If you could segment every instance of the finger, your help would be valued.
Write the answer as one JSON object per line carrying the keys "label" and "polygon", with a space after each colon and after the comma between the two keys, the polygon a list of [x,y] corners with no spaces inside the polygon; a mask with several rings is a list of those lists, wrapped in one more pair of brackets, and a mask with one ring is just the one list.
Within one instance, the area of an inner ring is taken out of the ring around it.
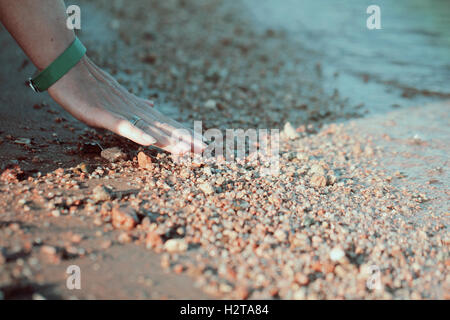
{"label": "finger", "polygon": [[145,112],[141,112],[139,111],[135,113],[143,120],[136,123],[137,127],[148,133],[157,139],[158,142],[154,145],[160,148],[173,154],[183,154],[188,152],[192,149],[190,144],[182,139],[179,139],[171,134],[176,130],[176,127],[173,127],[166,123],[161,121],[166,121],[166,118],[158,113],[155,117],[153,113]]}
{"label": "finger", "polygon": [[[150,128],[158,129],[161,136],[168,137],[172,137],[170,144],[164,144],[163,149],[167,146],[174,146],[173,140],[177,140],[179,145],[182,140],[185,144],[182,144],[183,150],[186,144],[188,146],[188,151],[196,153],[201,153],[207,146],[200,140],[202,139],[194,138],[193,132],[174,120],[164,115],[153,109],[149,111],[148,106],[153,102],[143,99],[139,99],[146,104],[136,111],[136,115],[142,118],[147,124],[151,124]],[[176,135],[173,133],[180,129],[183,132]],[[147,128],[140,128],[147,132]],[[161,141],[157,137],[158,142]]]}
{"label": "finger", "polygon": [[174,120],[161,115],[161,119],[156,120],[152,120],[152,125],[162,131],[167,135],[172,137],[177,140],[183,141],[190,146],[190,151],[196,153],[202,153],[206,149],[207,145],[202,142],[202,137],[196,137],[199,136],[192,131],[192,130],[185,127],[179,123]]}
{"label": "finger", "polygon": [[144,146],[148,146],[156,143],[158,141],[156,139],[147,133],[140,129],[135,126],[128,121],[101,109],[98,113],[99,118],[102,120],[101,126],[119,135],[129,139],[136,143],[140,144]]}
{"label": "finger", "polygon": [[[201,135],[196,134],[191,130],[187,128],[178,122],[160,113],[156,110],[152,110],[144,111],[147,109],[143,108],[140,112],[138,112],[141,117],[153,126],[158,128],[166,133],[166,135],[171,136],[175,130],[182,129],[188,130],[181,134],[177,135],[176,139],[181,139],[189,145],[191,146],[191,152],[198,153],[202,152],[206,149],[207,145],[203,143]],[[152,101],[144,99],[139,99],[147,106],[154,106]]]}
{"label": "finger", "polygon": [[179,128],[174,131],[173,135],[176,136],[177,139],[182,140],[188,144],[191,148],[191,152],[200,154],[201,153],[206,149],[207,145],[202,141],[202,137],[195,134],[192,130],[185,128]]}
{"label": "finger", "polygon": [[145,120],[141,120],[136,123],[136,126],[156,139],[158,141],[153,145],[166,151],[176,155],[181,155],[186,153],[190,151],[190,145],[173,137],[169,135],[165,132],[156,127],[149,125]]}
{"label": "finger", "polygon": [[138,128],[126,120],[119,120],[117,124],[117,133],[139,144],[146,146],[152,145],[156,143],[157,141],[156,139],[147,133]]}

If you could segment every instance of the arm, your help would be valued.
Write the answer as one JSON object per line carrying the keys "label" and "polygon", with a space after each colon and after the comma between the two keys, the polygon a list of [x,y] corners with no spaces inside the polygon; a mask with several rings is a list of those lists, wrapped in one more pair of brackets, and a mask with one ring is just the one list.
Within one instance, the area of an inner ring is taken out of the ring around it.
{"label": "arm", "polygon": [[[184,153],[189,151],[200,152],[206,147],[201,141],[194,139],[192,134],[177,122],[166,117],[152,108],[153,103],[135,96],[122,87],[114,78],[94,64],[88,57],[84,56],[78,64],[48,90],[51,97],[77,119],[91,126],[107,129],[142,145],[154,145],[174,154]],[[50,64],[70,45],[75,38],[74,32],[66,27],[67,14],[63,0],[0,0],[0,20],[39,70],[44,69]],[[130,121],[133,119],[140,119],[134,126]],[[176,131],[184,133],[174,135]]]}
{"label": "arm", "polygon": [[66,27],[66,17],[64,1],[56,0],[0,0],[0,20],[6,28],[12,35],[36,67],[40,70],[44,69],[66,49],[72,42],[75,38],[74,32]]}

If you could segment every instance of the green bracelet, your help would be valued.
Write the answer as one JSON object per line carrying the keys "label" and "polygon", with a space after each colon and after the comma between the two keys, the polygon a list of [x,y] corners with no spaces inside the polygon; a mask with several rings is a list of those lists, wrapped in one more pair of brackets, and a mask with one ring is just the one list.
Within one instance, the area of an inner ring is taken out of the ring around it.
{"label": "green bracelet", "polygon": [[74,67],[82,58],[86,54],[86,49],[77,36],[70,46],[57,58],[44,70],[38,74],[34,77],[29,79],[27,83],[35,92],[44,92],[60,79]]}

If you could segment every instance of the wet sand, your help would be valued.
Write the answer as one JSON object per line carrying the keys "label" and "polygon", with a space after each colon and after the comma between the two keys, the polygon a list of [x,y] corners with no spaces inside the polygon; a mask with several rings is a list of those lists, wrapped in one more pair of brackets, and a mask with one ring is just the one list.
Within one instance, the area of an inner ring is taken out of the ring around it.
{"label": "wet sand", "polygon": [[[449,298],[448,215],[448,100],[414,107],[415,100],[407,107],[381,114],[366,114],[360,107],[329,88],[323,77],[322,66],[307,48],[291,41],[285,31],[274,29],[260,30],[238,4],[225,4],[220,1],[169,1],[127,5],[122,2],[97,1],[95,6],[82,1],[87,23],[80,35],[93,59],[139,95],[155,99],[157,108],[192,127],[193,120],[202,120],[205,128],[283,128],[288,120],[297,130],[292,139],[282,138],[280,177],[259,177],[259,163],[202,166],[189,171],[172,163],[167,155],[146,149],[153,163],[149,169],[138,168],[137,154],[144,149],[111,134],[87,128],[73,119],[44,95],[35,95],[22,83],[33,70],[5,31],[0,29],[1,63],[7,68],[1,69],[0,122],[1,195],[0,200],[0,289],[4,298],[89,298],[94,299],[197,298],[368,299]],[[80,265],[82,272],[82,290],[69,291],[65,286],[66,268],[70,264]],[[101,149],[120,147],[129,160],[111,164],[100,156]],[[380,269],[381,289],[373,291],[366,287],[372,265]],[[131,221],[131,228],[119,222]]]}

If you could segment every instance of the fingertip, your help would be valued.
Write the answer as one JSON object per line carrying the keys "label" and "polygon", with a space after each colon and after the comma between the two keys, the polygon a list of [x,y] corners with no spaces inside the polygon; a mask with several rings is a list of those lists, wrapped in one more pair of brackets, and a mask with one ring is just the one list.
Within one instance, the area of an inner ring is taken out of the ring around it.
{"label": "fingertip", "polygon": [[146,146],[147,146],[155,144],[158,141],[155,138],[145,133],[142,133],[142,139],[144,143],[142,144]]}

